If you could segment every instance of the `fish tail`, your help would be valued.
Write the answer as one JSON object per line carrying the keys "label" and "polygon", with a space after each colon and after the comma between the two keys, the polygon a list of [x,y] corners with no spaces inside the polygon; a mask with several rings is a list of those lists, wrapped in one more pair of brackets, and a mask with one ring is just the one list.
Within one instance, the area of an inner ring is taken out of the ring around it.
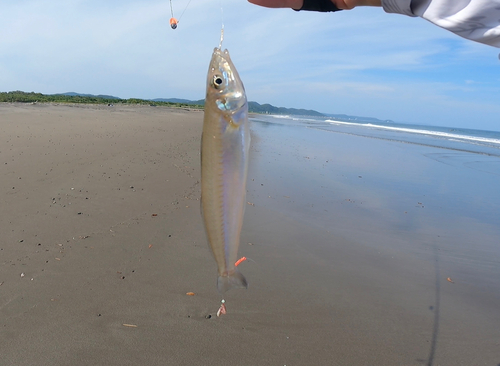
{"label": "fish tail", "polygon": [[248,288],[248,283],[243,274],[236,269],[230,273],[228,273],[218,277],[217,284],[218,290],[220,293],[224,293],[229,290],[233,288]]}

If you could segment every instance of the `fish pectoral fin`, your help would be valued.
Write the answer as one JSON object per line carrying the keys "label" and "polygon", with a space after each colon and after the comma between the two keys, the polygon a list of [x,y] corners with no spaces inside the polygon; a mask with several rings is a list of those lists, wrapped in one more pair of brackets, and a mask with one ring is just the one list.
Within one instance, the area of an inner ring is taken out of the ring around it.
{"label": "fish pectoral fin", "polygon": [[218,291],[222,294],[229,290],[233,288],[248,288],[248,284],[244,276],[236,268],[232,273],[226,274],[228,275],[219,276],[217,282]]}

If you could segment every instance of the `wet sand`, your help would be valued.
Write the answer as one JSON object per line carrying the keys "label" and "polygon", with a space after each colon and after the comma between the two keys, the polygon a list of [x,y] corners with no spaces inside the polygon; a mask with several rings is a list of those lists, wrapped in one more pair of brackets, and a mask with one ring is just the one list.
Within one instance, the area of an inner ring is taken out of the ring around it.
{"label": "wet sand", "polygon": [[[460,198],[467,186],[448,187],[448,180],[463,181],[472,175],[459,164],[443,164],[439,150],[309,130],[305,132],[254,123],[247,208],[239,253],[253,260],[240,265],[250,284],[249,290],[232,290],[226,295],[228,313],[218,319],[215,315],[221,299],[216,290],[216,266],[206,243],[199,207],[199,149],[203,112],[143,106],[80,106],[0,104],[0,208],[0,351],[4,365],[478,365],[498,365],[500,332],[499,219],[488,214],[499,208],[496,170],[476,173],[469,184],[478,184],[482,192]],[[498,163],[490,157],[481,157],[482,167]]]}

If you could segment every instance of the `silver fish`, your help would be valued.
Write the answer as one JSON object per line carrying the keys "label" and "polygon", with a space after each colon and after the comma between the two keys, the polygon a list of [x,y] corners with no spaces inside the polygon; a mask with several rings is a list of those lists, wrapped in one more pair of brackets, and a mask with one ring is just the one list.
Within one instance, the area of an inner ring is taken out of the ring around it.
{"label": "silver fish", "polygon": [[223,293],[232,288],[247,288],[247,280],[236,268],[237,255],[245,207],[246,184],[250,138],[247,100],[243,84],[227,52],[215,47],[208,70],[201,152],[201,204],[204,223],[209,243],[218,267],[218,278],[217,285],[219,292]]}

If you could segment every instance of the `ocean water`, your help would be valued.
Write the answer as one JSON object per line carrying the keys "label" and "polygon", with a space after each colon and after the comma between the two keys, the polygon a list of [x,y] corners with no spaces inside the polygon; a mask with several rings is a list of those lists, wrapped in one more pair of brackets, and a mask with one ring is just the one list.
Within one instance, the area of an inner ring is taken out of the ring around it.
{"label": "ocean water", "polygon": [[406,256],[418,256],[425,263],[435,261],[434,254],[438,253],[441,264],[453,275],[462,277],[462,281],[494,294],[494,302],[500,304],[500,132],[446,128],[388,123],[380,124],[335,121],[328,118],[260,115],[251,117],[252,143],[248,188],[248,199],[256,205],[263,205],[279,214],[328,230],[364,246],[392,255],[402,253]]}
{"label": "ocean water", "polygon": [[330,117],[289,116],[285,115],[264,115],[253,118],[257,122],[292,125],[333,132],[401,142],[431,146],[452,150],[496,156],[500,156],[500,132],[494,131],[421,125],[407,124],[381,121],[377,122],[349,121],[340,121]]}
{"label": "ocean water", "polygon": [[[261,226],[244,226],[243,235],[264,253],[270,248],[299,253],[309,265],[300,267],[319,287],[342,283],[342,277],[360,280],[349,282],[349,287],[332,292],[330,302],[337,308],[344,298],[354,299],[351,309],[359,308],[357,293],[374,293],[373,301],[366,305],[374,309],[374,318],[381,323],[378,333],[409,334],[410,339],[415,339],[414,334],[427,334],[428,362],[421,357],[413,364],[456,364],[456,344],[460,345],[462,353],[472,357],[468,364],[499,364],[497,341],[500,337],[500,195],[500,133],[496,132],[385,123],[378,124],[306,117],[257,115],[251,118],[252,141],[246,198],[250,204],[245,217],[253,216],[257,207],[268,212],[266,223]],[[291,223],[301,229],[284,241],[280,221]],[[384,318],[376,315],[377,306],[389,309]],[[393,314],[405,314],[406,321],[398,321]],[[307,285],[298,279],[297,286]]]}

